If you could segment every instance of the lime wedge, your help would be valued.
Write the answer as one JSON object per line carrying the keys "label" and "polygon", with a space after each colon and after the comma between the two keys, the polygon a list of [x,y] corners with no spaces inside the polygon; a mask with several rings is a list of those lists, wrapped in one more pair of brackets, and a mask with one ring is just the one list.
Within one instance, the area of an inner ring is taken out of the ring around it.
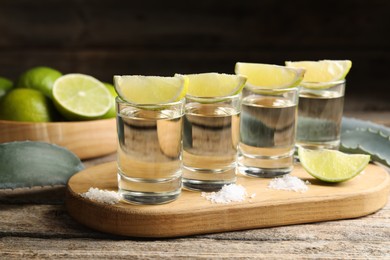
{"label": "lime wedge", "polygon": [[349,60],[323,60],[319,61],[295,61],[297,62],[287,61],[285,62],[286,66],[294,68],[304,68],[306,71],[302,83],[305,87],[312,88],[327,88],[332,86],[331,82],[336,82],[345,79],[352,66],[352,62]]}
{"label": "lime wedge", "polygon": [[114,83],[116,91],[122,99],[128,102],[138,104],[161,104],[174,102],[183,98],[187,91],[188,80],[184,77],[176,74],[174,77],[148,76],[128,75],[124,76],[114,76]]}
{"label": "lime wedge", "polygon": [[189,74],[185,75],[189,81],[188,90],[187,94],[192,96],[199,97],[220,97],[229,96],[237,94],[242,91],[243,88],[246,81],[246,77],[240,75],[217,73],[201,73],[199,74]]}
{"label": "lime wedge", "polygon": [[68,74],[60,77],[54,82],[53,91],[53,95],[54,103],[59,112],[68,120],[87,120],[98,119],[108,112],[112,104],[112,97],[108,89],[104,85],[103,83],[91,76],[80,74]]}
{"label": "lime wedge", "polygon": [[289,68],[284,66],[272,65],[270,64],[252,63],[237,62],[235,66],[235,73],[240,75],[244,75],[248,78],[247,82],[247,86],[254,88],[263,89],[279,89],[295,87],[302,81],[305,70],[300,68]]}
{"label": "lime wedge", "polygon": [[328,182],[340,182],[348,180],[358,175],[368,164],[370,160],[370,156],[362,154],[348,154],[335,150],[311,150],[299,147],[298,151],[299,159],[302,165],[307,172],[314,177],[323,181]]}

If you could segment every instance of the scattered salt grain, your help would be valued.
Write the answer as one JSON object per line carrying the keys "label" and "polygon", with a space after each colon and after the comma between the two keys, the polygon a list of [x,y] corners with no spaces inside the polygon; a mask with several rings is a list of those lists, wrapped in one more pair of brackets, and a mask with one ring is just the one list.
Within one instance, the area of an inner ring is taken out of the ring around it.
{"label": "scattered salt grain", "polygon": [[305,182],[297,177],[287,174],[280,177],[279,177],[272,179],[268,186],[268,188],[279,190],[285,190],[299,192],[305,192],[309,189],[307,185],[311,185],[309,181],[305,181]]}
{"label": "scattered salt grain", "polygon": [[96,188],[91,187],[87,192],[80,194],[82,197],[86,198],[99,202],[107,204],[115,204],[119,202],[121,198],[119,194],[117,192],[113,191],[103,190]]}
{"label": "scattered salt grain", "polygon": [[247,194],[246,190],[243,186],[234,184],[229,184],[231,185],[224,185],[220,191],[216,192],[206,193],[207,192],[202,192],[201,196],[214,203],[226,204],[232,202],[239,202],[244,201],[247,196]]}

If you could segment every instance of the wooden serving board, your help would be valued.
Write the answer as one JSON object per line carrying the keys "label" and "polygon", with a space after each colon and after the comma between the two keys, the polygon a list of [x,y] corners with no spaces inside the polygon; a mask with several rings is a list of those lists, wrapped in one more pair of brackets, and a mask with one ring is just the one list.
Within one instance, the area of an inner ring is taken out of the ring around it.
{"label": "wooden serving board", "polygon": [[242,185],[247,189],[248,195],[256,193],[255,197],[244,201],[227,204],[214,204],[202,197],[200,192],[195,192],[184,190],[178,200],[164,205],[134,205],[122,202],[114,205],[104,204],[81,197],[80,194],[85,192],[91,187],[117,191],[116,162],[110,162],[86,169],[72,176],[68,183],[67,189],[66,204],[69,214],[79,222],[91,228],[104,232],[120,235],[140,237],[171,237],[249,229],[352,218],[367,215],[380,209],[387,203],[390,187],[390,175],[382,168],[375,165],[370,165],[358,176],[344,183],[328,184],[316,180],[305,172],[298,164],[292,174],[311,183],[309,190],[303,193],[291,191],[274,190],[267,187],[271,179],[259,179],[242,176],[238,176],[237,183]]}

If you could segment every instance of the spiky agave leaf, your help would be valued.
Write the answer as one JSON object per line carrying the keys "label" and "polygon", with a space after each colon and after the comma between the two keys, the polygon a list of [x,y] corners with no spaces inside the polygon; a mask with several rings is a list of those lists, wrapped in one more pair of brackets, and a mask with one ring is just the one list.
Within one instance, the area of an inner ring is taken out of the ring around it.
{"label": "spiky agave leaf", "polygon": [[371,155],[371,160],[378,162],[390,167],[390,137],[378,130],[360,128],[360,129],[351,130],[347,130],[342,133],[341,137],[341,141],[340,150],[344,152],[351,153],[362,153]]}
{"label": "spiky agave leaf", "polygon": [[0,189],[9,189],[40,186],[61,185],[65,185],[71,176],[85,167],[77,156],[64,147],[42,142],[24,141],[20,142],[13,142],[0,144]]}
{"label": "spiky agave leaf", "polygon": [[366,130],[370,129],[376,131],[380,132],[384,135],[386,136],[390,136],[390,128],[382,125],[371,122],[353,118],[343,117],[342,122],[342,127],[341,131],[344,132],[348,131],[352,131],[361,129]]}

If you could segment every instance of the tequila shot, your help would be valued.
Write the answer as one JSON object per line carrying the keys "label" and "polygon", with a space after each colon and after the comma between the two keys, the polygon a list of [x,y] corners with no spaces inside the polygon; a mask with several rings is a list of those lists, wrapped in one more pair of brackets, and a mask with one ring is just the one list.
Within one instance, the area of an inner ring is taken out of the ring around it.
{"label": "tequila shot", "polygon": [[341,124],[344,102],[345,80],[327,83],[331,86],[325,89],[317,89],[313,88],[313,83],[310,84],[310,88],[306,88],[304,83],[301,84],[299,92],[298,119],[298,124],[296,140],[297,146],[301,146],[308,149],[338,149],[340,144]]}
{"label": "tequila shot", "polygon": [[243,96],[240,129],[240,139],[238,153],[238,162],[239,172],[247,176],[260,177],[273,177],[289,173],[293,170],[297,112],[298,96],[298,88],[275,89],[265,90],[245,86],[243,92]]}
{"label": "tequila shot", "polygon": [[181,189],[181,175],[182,135],[184,104],[184,100],[174,103],[154,106],[129,104],[123,101],[118,96],[117,101],[118,159],[118,182],[119,192],[124,200],[135,203],[144,204],[158,204],[168,202],[174,200],[179,196]]}
{"label": "tequila shot", "polygon": [[187,95],[186,100],[184,123],[183,146],[183,186],[189,190],[210,191],[220,190],[224,185],[235,183],[236,179],[236,169],[237,149],[239,137],[239,129],[241,105],[241,93],[233,96],[213,97],[195,97]]}

